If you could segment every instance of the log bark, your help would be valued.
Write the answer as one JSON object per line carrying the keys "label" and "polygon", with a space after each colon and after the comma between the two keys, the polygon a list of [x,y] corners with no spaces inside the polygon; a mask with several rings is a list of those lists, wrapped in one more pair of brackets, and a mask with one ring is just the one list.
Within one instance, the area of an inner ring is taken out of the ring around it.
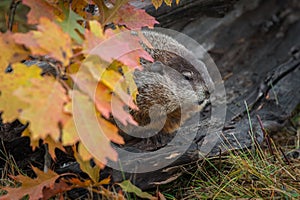
{"label": "log bark", "polygon": [[[219,0],[189,1],[182,1],[177,7],[169,8],[165,6],[157,10],[150,6],[146,7],[149,13],[156,16],[162,27],[173,29],[189,35],[203,45],[213,58],[223,78],[227,94],[227,108],[225,124],[222,130],[221,137],[213,147],[208,156],[214,156],[232,149],[239,149],[252,146],[254,142],[262,143],[263,135],[257,116],[261,118],[265,128],[270,131],[276,131],[285,126],[300,101],[300,53],[299,49],[300,45],[300,2],[291,0],[284,1],[278,0],[259,0],[251,1],[243,0],[239,1]],[[169,166],[149,173],[138,174],[134,173],[125,173],[125,177],[130,179],[135,184],[143,189],[153,188],[157,185],[169,182],[177,178],[182,172],[182,166],[193,163],[202,158],[199,153],[211,140],[215,139],[212,134],[200,131],[192,144],[187,151]],[[182,151],[176,143],[176,149],[172,146],[165,146],[166,150],[156,158],[142,154],[138,155],[133,159],[123,163],[124,167],[134,165],[135,162],[145,162],[155,166]],[[192,117],[184,126],[183,134],[188,134],[199,129],[199,123],[195,122]],[[124,178],[119,171],[113,169],[110,173],[115,181],[120,181]],[[132,146],[129,150],[139,152],[146,145],[143,141]],[[255,141],[251,138],[250,129],[255,135]],[[184,145],[184,135],[181,141]],[[249,110],[246,109],[245,102],[248,106]]]}

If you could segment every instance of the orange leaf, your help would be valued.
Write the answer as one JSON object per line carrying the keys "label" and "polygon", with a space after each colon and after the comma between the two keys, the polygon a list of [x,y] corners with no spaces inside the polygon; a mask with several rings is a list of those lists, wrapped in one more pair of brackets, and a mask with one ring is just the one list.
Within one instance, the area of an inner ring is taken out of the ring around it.
{"label": "orange leaf", "polygon": [[[111,103],[113,98],[112,91],[108,89],[105,85],[101,83],[97,83],[97,82],[92,75],[88,70],[89,70],[92,64],[91,62],[87,62],[82,68],[76,75],[71,75],[75,83],[76,83],[80,90],[87,94],[90,98],[95,104],[97,109],[105,118],[109,118],[109,115],[112,111]],[[136,125],[138,124],[134,120],[131,115],[123,110],[125,105],[125,104],[129,106],[134,109],[137,108],[132,99],[129,95],[124,92],[120,86],[110,86],[117,89],[114,92],[121,98],[115,98],[114,107],[117,112],[113,113],[113,114],[119,121],[125,125],[129,122],[130,123]],[[100,79],[106,83],[110,84],[114,83],[114,79],[109,80],[109,77],[104,77]],[[94,65],[94,72],[95,74],[98,68],[100,74],[101,68]]]}
{"label": "orange leaf", "polygon": [[122,124],[126,126],[129,123],[137,126],[138,124],[129,113],[125,111],[123,107],[124,107],[124,103],[117,97],[116,96],[112,96],[112,108],[113,106],[112,112],[113,116],[117,118]]}
{"label": "orange leaf", "polygon": [[110,64],[115,60],[118,60],[124,64],[133,68],[140,68],[140,58],[142,57],[153,62],[153,58],[141,47],[140,42],[140,38],[132,34],[128,31],[122,31],[119,29],[113,30],[109,29],[105,31],[105,34],[102,34],[102,28],[99,23],[94,21],[89,21],[91,27],[92,27],[91,31],[86,31],[85,36],[86,39],[83,45],[83,52],[86,54],[99,56],[102,59]]}
{"label": "orange leaf", "polygon": [[13,34],[9,32],[3,33],[0,32],[0,46],[2,50],[1,52],[0,59],[0,73],[3,74],[8,65],[22,60],[23,59],[25,59],[28,55],[29,54],[27,51],[26,52],[22,46],[15,43],[13,38]]}
{"label": "orange leaf", "polygon": [[29,104],[29,107],[23,110],[20,116],[20,120],[31,121],[29,128],[31,131],[31,138],[34,140],[40,139],[38,138],[45,139],[49,134],[54,141],[58,141],[60,134],[60,129],[59,124],[63,124],[65,117],[64,108],[64,104],[69,100],[65,90],[60,83],[51,77],[44,77],[41,79],[31,79],[30,81],[32,85],[29,87],[21,87],[15,91],[15,95],[28,104]]}
{"label": "orange leaf", "polygon": [[55,7],[54,7],[46,1],[27,0],[23,0],[22,3],[29,6],[30,7],[30,11],[28,14],[28,23],[31,24],[37,24],[39,20],[41,17],[45,17],[49,19],[49,20],[53,20],[55,19],[55,15],[54,11]]}
{"label": "orange leaf", "polygon": [[[110,144],[110,139],[118,141],[120,139],[113,137],[113,135],[118,135],[115,132],[116,129],[112,130],[106,129],[106,127],[99,127],[99,123],[101,126],[101,121],[94,108],[94,105],[87,96],[84,95],[77,91],[74,91],[73,94],[73,113],[75,118],[76,126],[79,135],[82,143],[78,144],[83,148],[79,148],[79,153],[83,160],[89,160],[92,154],[96,159],[105,164],[107,158],[116,161],[117,157],[117,154]],[[112,133],[111,136],[114,138],[109,138],[105,135],[111,134],[104,131],[108,131]],[[84,149],[85,147],[88,152],[84,151],[80,151],[80,149]]]}
{"label": "orange leaf", "polygon": [[159,22],[155,20],[155,18],[148,14],[145,10],[141,9],[138,9],[133,6],[129,4],[125,4],[127,5],[122,6],[118,12],[118,13],[112,21],[117,24],[124,25],[128,28],[131,29],[139,29],[145,26],[152,27],[155,25],[153,24],[158,24]]}
{"label": "orange leaf", "polygon": [[7,194],[1,197],[0,198],[1,199],[20,199],[24,196],[28,194],[30,199],[39,199],[44,197],[43,192],[44,188],[48,188],[52,189],[55,188],[55,182],[59,177],[61,175],[59,175],[54,172],[50,170],[49,171],[45,173],[37,168],[33,167],[32,167],[38,178],[32,179],[29,177],[21,175],[11,177],[13,178],[18,182],[22,183],[22,186],[17,188],[6,187],[2,188],[8,192]]}
{"label": "orange leaf", "polygon": [[63,151],[65,151],[65,149],[62,144],[61,142],[57,142],[52,139],[52,138],[48,136],[44,139],[44,143],[48,145],[48,149],[49,153],[54,161],[55,159],[56,161],[55,149],[57,148]]}
{"label": "orange leaf", "polygon": [[89,72],[85,69],[84,69],[75,75],[71,75],[72,78],[79,88],[79,89],[85,93],[92,99],[96,106],[98,110],[104,117],[109,118],[109,115],[111,111],[111,107],[110,102],[111,98],[111,94],[107,87],[103,85],[98,83]]}
{"label": "orange leaf", "polygon": [[29,48],[32,54],[44,56],[47,55],[62,62],[64,66],[68,65],[70,57],[72,57],[71,40],[70,36],[62,31],[62,29],[56,24],[50,20],[46,18],[42,17],[38,26],[38,31],[31,31],[25,34],[18,33],[14,35],[15,41],[20,44],[24,44],[28,48]]}
{"label": "orange leaf", "polygon": [[61,180],[57,181],[59,182],[55,182],[54,186],[50,188],[51,187],[47,187],[43,189],[43,199],[46,200],[50,199],[52,197],[57,194],[61,194],[61,198],[62,197],[62,193],[69,190],[73,188],[73,186],[68,185],[65,181]]}

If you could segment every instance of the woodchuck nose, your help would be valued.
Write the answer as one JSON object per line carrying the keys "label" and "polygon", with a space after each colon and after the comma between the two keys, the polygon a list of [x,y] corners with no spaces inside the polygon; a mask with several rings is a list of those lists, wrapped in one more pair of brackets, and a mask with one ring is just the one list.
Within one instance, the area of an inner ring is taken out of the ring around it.
{"label": "woodchuck nose", "polygon": [[151,30],[142,30],[142,37],[148,42],[141,42],[142,46],[153,58],[155,62],[152,62],[141,59],[141,63],[143,67],[143,71],[135,70],[134,77],[138,90],[136,101],[139,110],[130,111],[132,115],[139,125],[138,127],[127,127],[125,132],[133,136],[142,137],[148,137],[155,133],[159,132],[169,134],[175,132],[187,119],[203,109],[208,102],[209,94],[208,90],[201,73],[187,60],[185,59],[186,55],[191,55],[190,51],[180,44],[174,39],[164,34]]}

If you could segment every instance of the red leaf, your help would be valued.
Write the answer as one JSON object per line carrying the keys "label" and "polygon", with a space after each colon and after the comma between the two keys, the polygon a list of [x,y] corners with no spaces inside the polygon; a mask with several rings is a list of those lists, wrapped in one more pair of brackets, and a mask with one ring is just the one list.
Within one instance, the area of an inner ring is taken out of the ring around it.
{"label": "red leaf", "polygon": [[1,200],[8,199],[20,199],[24,196],[28,194],[30,199],[39,199],[44,197],[43,192],[44,188],[54,189],[56,184],[55,181],[61,176],[50,170],[49,169],[47,173],[45,173],[37,168],[33,167],[32,167],[38,178],[32,179],[29,177],[21,175],[15,176],[11,178],[13,178],[18,182],[22,183],[22,186],[17,188],[5,187],[1,189],[5,189],[8,193],[0,198]]}
{"label": "red leaf", "polygon": [[150,15],[146,13],[146,11],[142,9],[138,9],[133,6],[129,5],[131,4],[127,4],[123,6],[122,6],[119,11],[117,15],[115,17],[113,21],[117,24],[124,25],[130,29],[139,29],[145,26],[152,27],[155,25],[153,24],[158,24],[159,22],[155,20],[155,18]]}

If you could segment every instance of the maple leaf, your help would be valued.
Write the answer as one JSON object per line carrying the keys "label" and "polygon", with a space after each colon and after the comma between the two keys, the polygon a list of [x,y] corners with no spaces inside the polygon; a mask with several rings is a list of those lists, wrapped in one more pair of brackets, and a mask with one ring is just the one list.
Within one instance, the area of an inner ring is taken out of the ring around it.
{"label": "maple leaf", "polygon": [[101,84],[98,84],[98,81],[94,80],[94,79],[91,73],[84,69],[77,73],[78,74],[71,75],[72,78],[78,88],[89,96],[90,98],[95,104],[98,110],[104,117],[109,118],[109,117],[111,110],[110,102],[111,98],[111,93],[108,88]]}
{"label": "maple leaf", "polygon": [[0,45],[2,49],[0,57],[0,73],[4,73],[4,72],[8,65],[22,60],[26,58],[29,54],[28,52],[24,50],[24,49],[21,45],[15,44],[13,37],[12,38],[13,34],[11,32],[3,33],[0,32]]}
{"label": "maple leaf", "polygon": [[83,53],[91,55],[96,55],[98,56],[109,64],[116,60],[117,60],[130,67],[140,69],[140,58],[142,57],[147,60],[153,61],[153,58],[141,47],[140,42],[140,38],[128,31],[124,31],[121,29],[117,28],[114,30],[109,29],[105,31],[105,34],[103,34],[103,30],[101,26],[98,22],[94,21],[89,22],[91,28],[90,31],[86,29],[85,36],[85,41],[83,44]]}
{"label": "maple leaf", "polygon": [[[106,158],[108,158],[115,161],[117,158],[117,154],[110,144],[110,140],[118,141],[124,143],[124,141],[120,141],[116,128],[114,129],[108,129],[105,127],[101,127],[101,124],[103,124],[103,119],[96,115],[93,103],[90,101],[89,97],[84,95],[78,91],[73,91],[73,113],[76,118],[75,123],[76,121],[76,127],[81,140],[81,146],[87,149],[88,153],[78,151],[83,160],[89,160],[91,157],[90,153],[92,153],[95,158],[105,164],[106,162]],[[111,136],[108,139],[107,135]],[[108,126],[105,123],[104,126]]]}
{"label": "maple leaf", "polygon": [[83,21],[84,19],[69,8],[69,9],[64,10],[64,19],[61,23],[60,21],[59,24],[65,33],[68,33],[74,40],[80,44],[81,44],[83,40],[78,33],[78,32],[83,35],[85,31],[85,29],[77,22],[79,21]]}
{"label": "maple leaf", "polygon": [[88,54],[89,52],[103,41],[106,39],[105,34],[104,36],[104,31],[101,26],[97,21],[93,20],[88,22],[90,23],[89,24],[90,30],[86,29],[85,30],[85,35],[84,33],[85,39],[83,45],[82,43],[83,49],[83,53],[84,53]]}
{"label": "maple leaf", "polygon": [[72,112],[72,102],[69,102],[65,105],[64,110],[65,114],[66,112],[66,118],[63,128],[63,132],[61,140],[62,140],[62,144],[65,146],[73,145],[77,143],[80,139],[78,133],[77,133],[75,124],[73,119]]}
{"label": "maple leaf", "polygon": [[138,124],[129,113],[124,110],[124,104],[119,98],[114,95],[112,97],[111,103],[113,110],[112,108],[112,113],[114,117],[119,120],[122,124],[126,126],[129,123],[137,126]]}
{"label": "maple leaf", "polygon": [[53,160],[56,160],[55,149],[57,148],[65,152],[65,148],[63,147],[62,143],[58,141],[54,141],[50,136],[48,136],[44,139],[43,143],[46,144],[47,144],[48,148],[48,151],[50,155]]}
{"label": "maple leaf", "polygon": [[[97,65],[91,64],[89,61],[85,66],[87,67],[92,74],[95,79],[100,79],[101,83],[103,84],[110,89],[110,91],[114,92],[114,94],[118,95],[123,102],[133,109],[137,109],[137,107],[134,103],[131,96],[126,93],[125,91],[127,91],[127,87],[122,87],[122,83],[126,83],[123,76],[118,72],[114,70],[108,69],[103,68],[105,67],[101,67],[101,64]],[[96,94],[97,96],[102,94]]]}
{"label": "maple leaf", "polygon": [[165,5],[171,6],[172,4],[172,0],[165,0],[163,1],[167,4]]}
{"label": "maple leaf", "polygon": [[98,6],[100,14],[100,20],[101,24],[105,26],[107,24],[110,22],[112,22],[112,19],[117,15],[118,11],[122,6],[128,2],[128,0],[115,0],[112,8],[107,6],[103,0],[94,0],[95,4]]}
{"label": "maple leaf", "polygon": [[36,24],[38,23],[40,18],[43,17],[45,17],[49,19],[49,20],[53,20],[56,18],[55,15],[54,11],[56,8],[54,7],[46,1],[44,1],[38,0],[40,1],[32,0],[22,0],[22,3],[30,7],[30,11],[28,14],[28,23],[31,24]]}
{"label": "maple leaf", "polygon": [[[112,107],[111,100],[115,99],[114,107],[115,105],[117,112],[113,113],[116,118],[122,123],[126,126],[127,122],[132,124],[137,125],[133,118],[128,112],[122,111],[124,106],[127,105],[133,109],[137,109],[137,107],[134,103],[131,96],[126,93],[117,83],[118,79],[121,79],[119,74],[116,79],[116,73],[110,72],[98,66],[92,62],[85,62],[80,71],[75,75],[71,75],[78,88],[89,96],[91,100],[95,103],[97,109],[104,117],[109,118],[109,115],[112,111]],[[103,71],[103,75],[101,78],[101,84],[93,76],[93,72],[97,77],[97,74],[101,75],[101,71]],[[116,93],[120,99],[112,96],[112,91]]]}
{"label": "maple leaf", "polygon": [[[52,187],[47,187],[43,189],[43,199],[46,200],[47,200],[56,195],[56,194],[62,194],[62,193],[67,191],[73,189],[73,185],[71,185],[67,184],[64,180],[59,180],[59,182],[55,182],[54,186]],[[61,199],[63,199],[63,196],[61,195]],[[68,182],[69,184],[69,181]]]}
{"label": "maple leaf", "polygon": [[[21,175],[16,176],[12,176],[13,179],[18,182],[22,183],[21,187],[15,188],[7,187],[1,188],[9,192],[5,195],[0,197],[0,200],[9,199],[20,199],[24,196],[28,194],[30,199],[40,199],[44,197],[43,192],[45,188],[52,189],[62,186],[60,184],[55,182],[55,181],[61,176],[50,170],[49,169],[46,173],[42,171],[35,167],[31,167],[37,176],[37,178],[33,179],[27,176]],[[71,189],[65,186],[65,191],[69,189]]]}
{"label": "maple leaf", "polygon": [[157,9],[162,5],[163,1],[164,0],[151,0],[153,5],[154,5],[155,9]]}
{"label": "maple leaf", "polygon": [[93,168],[90,163],[91,163],[90,160],[83,160],[80,155],[76,152],[75,148],[73,149],[74,153],[74,156],[76,160],[79,164],[80,165],[80,169],[84,172],[88,174],[91,179],[96,183],[99,181],[100,175],[100,167],[96,165]]}
{"label": "maple leaf", "polygon": [[126,4],[120,8],[117,15],[115,15],[115,17],[111,20],[116,24],[125,25],[127,28],[132,29],[140,29],[140,28],[145,26],[152,27],[159,22],[155,20],[155,18],[148,14],[147,14],[145,10],[135,8],[135,7],[129,4]]}
{"label": "maple leaf", "polygon": [[29,67],[23,64],[18,63],[11,66],[15,70],[11,73],[0,72],[0,112],[3,112],[2,119],[6,122],[12,121],[18,118],[20,114],[20,110],[27,108],[29,104],[21,100],[14,95],[14,91],[18,89],[21,85],[24,87],[30,85],[29,79],[34,78],[43,78],[39,75],[41,74],[41,69],[37,66],[34,65]]}
{"label": "maple leaf", "polygon": [[26,103],[29,104],[28,108],[23,109],[20,115],[20,119],[26,121],[31,121],[29,128],[31,131],[31,138],[34,140],[40,139],[38,138],[45,139],[49,134],[54,141],[58,141],[60,134],[60,128],[59,124],[63,123],[65,113],[63,113],[64,105],[69,100],[65,90],[62,86],[58,81],[51,77],[44,77],[41,79],[31,79],[30,81],[31,85],[26,87],[22,86],[17,90],[13,93],[20,99]]}
{"label": "maple leaf", "polygon": [[[130,70],[130,67],[123,65],[122,68],[123,73],[125,78],[126,84],[127,88],[128,86],[128,91],[131,96],[132,96],[135,101],[138,93],[138,89],[135,83],[134,78],[133,72],[131,68]],[[124,91],[126,88],[125,86]]]}
{"label": "maple leaf", "polygon": [[33,55],[40,55],[42,56],[47,55],[62,62],[64,66],[68,64],[70,59],[72,55],[71,43],[71,39],[69,35],[63,32],[61,28],[56,24],[50,20],[46,18],[42,17],[38,26],[38,31],[31,31],[25,34],[18,33],[13,36],[17,44],[24,44],[30,50]]}

